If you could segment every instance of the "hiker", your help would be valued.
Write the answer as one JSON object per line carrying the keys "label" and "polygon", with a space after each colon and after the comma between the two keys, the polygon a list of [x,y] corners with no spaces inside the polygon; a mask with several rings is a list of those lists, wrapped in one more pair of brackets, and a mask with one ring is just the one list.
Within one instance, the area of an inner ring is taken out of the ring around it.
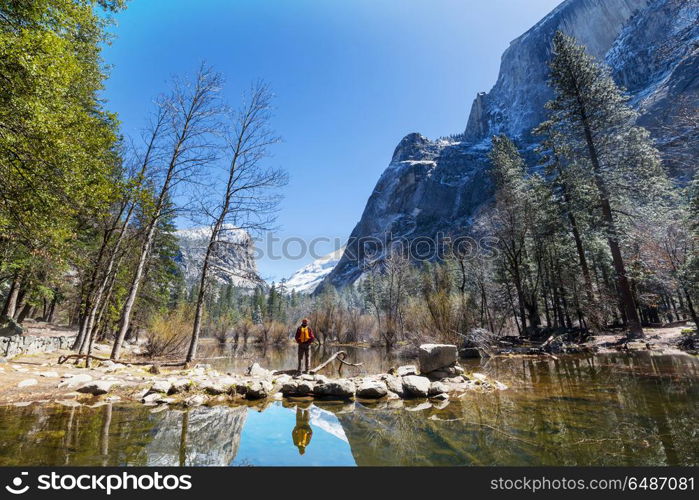
{"label": "hiker", "polygon": [[305,372],[310,371],[310,347],[315,339],[312,329],[308,325],[308,321],[305,317],[302,321],[301,326],[298,327],[295,335],[295,339],[298,344],[298,368],[297,370],[300,374],[301,370],[302,359],[305,358]]}
{"label": "hiker", "polygon": [[308,410],[297,407],[296,410],[296,424],[292,432],[292,437],[294,445],[297,446],[300,455],[304,454],[306,448],[310,442],[312,435],[312,429],[310,425],[310,415]]}

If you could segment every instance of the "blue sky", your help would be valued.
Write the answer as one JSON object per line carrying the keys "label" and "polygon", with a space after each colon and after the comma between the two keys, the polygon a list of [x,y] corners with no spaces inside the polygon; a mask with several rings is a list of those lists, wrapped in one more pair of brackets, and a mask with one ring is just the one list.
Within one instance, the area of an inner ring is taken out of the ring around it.
{"label": "blue sky", "polygon": [[[314,246],[315,257],[334,250],[334,240],[345,240],[360,217],[365,204],[400,139],[412,131],[434,138],[463,131],[475,93],[489,90],[496,80],[501,54],[511,41],[561,3],[557,0],[130,0],[127,9],[116,17],[115,38],[102,56],[111,69],[105,92],[108,108],[118,113],[124,134],[138,136],[154,96],[165,90],[171,76],[192,72],[203,59],[226,76],[226,98],[234,105],[250,82],[261,78],[268,82],[277,96],[273,126],[284,142],[273,149],[272,165],[284,167],[290,173],[274,236],[287,243],[288,254],[302,254],[298,239],[308,242],[318,238],[327,238]],[[301,258],[280,259],[281,243],[276,243],[276,255],[266,255],[257,263],[264,278],[271,279],[286,277],[315,258],[307,251]]]}

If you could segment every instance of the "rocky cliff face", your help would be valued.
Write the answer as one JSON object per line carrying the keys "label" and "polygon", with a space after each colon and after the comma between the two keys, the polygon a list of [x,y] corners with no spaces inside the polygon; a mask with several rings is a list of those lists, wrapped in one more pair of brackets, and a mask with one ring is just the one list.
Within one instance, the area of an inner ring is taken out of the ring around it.
{"label": "rocky cliff face", "polygon": [[614,78],[629,91],[633,105],[641,111],[640,123],[650,129],[671,173],[682,179],[690,177],[695,167],[692,161],[699,150],[695,111],[699,105],[699,0],[566,0],[528,31],[513,41],[502,57],[499,77],[490,92],[477,94],[464,133],[454,139],[431,141],[417,133],[408,134],[399,144],[388,167],[379,180],[357,225],[350,236],[345,254],[321,286],[342,287],[358,279],[366,269],[366,262],[380,259],[390,245],[398,241],[410,243],[413,254],[427,247],[426,241],[438,242],[440,235],[458,234],[492,195],[487,156],[491,136],[504,133],[514,138],[526,156],[533,149],[536,140],[529,131],[545,119],[544,105],[553,95],[546,84],[551,37],[559,29],[576,37],[591,53],[611,66]]}
{"label": "rocky cliff face", "polygon": [[[228,225],[221,234],[213,260],[211,271],[212,278],[221,284],[230,284],[243,288],[253,288],[262,281],[259,277],[254,256],[254,243],[247,231]],[[198,282],[205,251],[211,235],[211,227],[197,227],[188,229],[178,230],[176,234],[180,248],[180,254],[177,259],[182,268],[187,285],[192,286]]]}

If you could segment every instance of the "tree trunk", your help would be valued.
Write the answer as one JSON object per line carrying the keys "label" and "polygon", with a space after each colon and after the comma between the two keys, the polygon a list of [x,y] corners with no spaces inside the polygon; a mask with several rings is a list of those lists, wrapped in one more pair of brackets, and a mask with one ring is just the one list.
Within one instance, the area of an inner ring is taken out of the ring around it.
{"label": "tree trunk", "polygon": [[2,315],[11,318],[13,318],[16,312],[18,300],[20,285],[20,280],[18,275],[15,275],[12,281],[10,289],[4,306]]}
{"label": "tree trunk", "polygon": [[23,307],[17,316],[17,321],[18,323],[22,323],[27,317],[29,317],[33,307],[30,303],[26,302]]}
{"label": "tree trunk", "polygon": [[212,231],[203,262],[200,280],[192,335],[188,352],[186,358],[186,362],[190,362],[195,358],[197,350],[203,312],[203,307],[206,289],[206,285],[208,277],[208,272],[210,261],[222,223],[220,219],[212,229]]}
{"label": "tree trunk", "polygon": [[602,171],[597,151],[587,117],[584,105],[579,101],[580,105],[581,121],[583,125],[587,147],[593,167],[595,183],[599,194],[603,218],[605,222],[607,233],[607,239],[611,254],[616,275],[618,292],[626,317],[630,338],[644,338],[644,333],[636,309],[627,276],[624,262],[618,240],[618,233],[614,219],[607,187],[602,175]]}
{"label": "tree trunk", "polygon": [[134,304],[136,299],[150,252],[155,232],[160,210],[158,210],[157,214],[151,222],[150,226],[148,227],[146,237],[142,246],[139,260],[121,316],[117,335],[115,339],[111,355],[111,360],[118,360],[121,353],[122,345],[129,327]]}
{"label": "tree trunk", "polygon": [[697,313],[694,307],[694,305],[690,295],[687,289],[683,285],[683,291],[684,291],[688,309],[692,320],[698,328],[699,326],[699,318],[697,317]]}

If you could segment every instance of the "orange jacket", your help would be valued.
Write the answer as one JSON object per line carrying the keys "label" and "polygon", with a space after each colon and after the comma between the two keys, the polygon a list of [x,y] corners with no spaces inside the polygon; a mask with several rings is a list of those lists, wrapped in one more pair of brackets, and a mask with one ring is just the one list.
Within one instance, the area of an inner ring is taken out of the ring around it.
{"label": "orange jacket", "polygon": [[[307,342],[304,343],[312,343],[315,339],[315,337],[311,328],[307,327],[309,338]],[[301,327],[300,325],[297,329],[295,336],[295,339],[297,343],[302,343],[301,340]]]}

